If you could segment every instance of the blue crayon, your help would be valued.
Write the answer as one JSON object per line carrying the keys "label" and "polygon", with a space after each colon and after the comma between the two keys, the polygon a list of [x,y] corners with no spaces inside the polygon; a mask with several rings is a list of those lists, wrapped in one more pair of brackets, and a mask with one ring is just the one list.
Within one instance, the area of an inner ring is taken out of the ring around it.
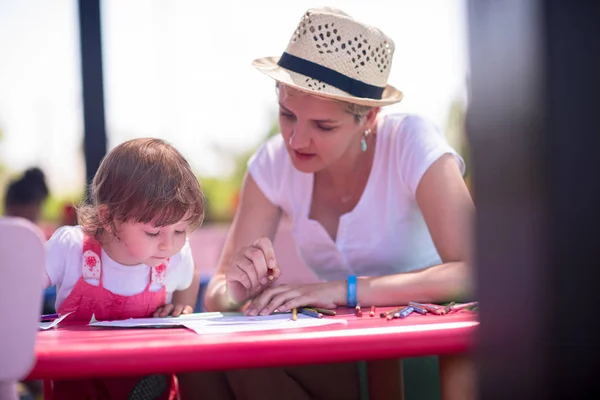
{"label": "blue crayon", "polygon": [[424,315],[425,313],[426,315],[428,311],[424,308],[413,305],[411,306],[414,310],[414,312]]}
{"label": "blue crayon", "polygon": [[408,306],[398,313],[400,319],[405,318],[411,314],[415,310],[413,306]]}

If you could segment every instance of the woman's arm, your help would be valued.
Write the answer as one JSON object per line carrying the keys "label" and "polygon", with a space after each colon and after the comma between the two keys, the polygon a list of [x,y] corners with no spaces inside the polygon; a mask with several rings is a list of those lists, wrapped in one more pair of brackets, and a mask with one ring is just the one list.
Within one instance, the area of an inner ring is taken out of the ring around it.
{"label": "woman's arm", "polygon": [[247,174],[242,187],[238,209],[227,237],[219,261],[218,267],[215,275],[211,280],[206,290],[204,299],[206,309],[210,311],[220,310],[225,311],[239,308],[240,304],[232,301],[227,292],[226,270],[234,254],[241,248],[245,246],[250,246],[259,238],[264,237],[272,241],[275,235],[281,216],[281,209],[270,202],[262,192],[250,174]]}
{"label": "woman's arm", "polygon": [[357,291],[360,301],[365,304],[381,305],[390,304],[405,304],[410,301],[437,302],[471,295],[472,291],[471,243],[473,239],[472,234],[473,219],[475,212],[474,204],[455,161],[452,155],[446,154],[436,161],[426,172],[420,182],[416,192],[416,198],[425,220],[436,248],[442,260],[442,264],[414,272],[378,277],[359,279]]}

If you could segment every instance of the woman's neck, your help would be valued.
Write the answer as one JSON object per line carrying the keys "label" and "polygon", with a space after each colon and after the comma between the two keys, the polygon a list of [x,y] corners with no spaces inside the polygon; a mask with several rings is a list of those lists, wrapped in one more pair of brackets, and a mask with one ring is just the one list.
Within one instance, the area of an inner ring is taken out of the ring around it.
{"label": "woman's neck", "polygon": [[339,160],[325,169],[316,173],[328,182],[336,189],[342,190],[347,187],[351,186],[354,181],[365,172],[369,171],[374,158],[375,144],[375,135],[371,134],[365,139],[367,143],[367,150],[363,152],[359,146],[354,147],[351,153],[346,154]]}

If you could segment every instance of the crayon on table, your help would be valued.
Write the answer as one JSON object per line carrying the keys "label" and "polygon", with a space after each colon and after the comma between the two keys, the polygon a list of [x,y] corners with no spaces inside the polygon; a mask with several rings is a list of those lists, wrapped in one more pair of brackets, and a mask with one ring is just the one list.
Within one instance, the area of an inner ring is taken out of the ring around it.
{"label": "crayon on table", "polygon": [[400,307],[396,309],[394,309],[387,313],[386,319],[389,321],[395,318],[399,318],[400,312],[401,312],[410,306],[405,306],[407,307]]}
{"label": "crayon on table", "polygon": [[360,305],[357,305],[355,308],[355,313],[357,317],[362,317],[362,311]]}
{"label": "crayon on table", "polygon": [[456,302],[451,302],[442,309],[441,312],[442,315],[446,314],[450,311],[451,311],[453,305],[454,307],[455,303]]}
{"label": "crayon on table", "polygon": [[380,313],[380,317],[382,318],[386,318],[387,316],[392,315],[397,312],[403,309],[404,307],[403,305],[402,307],[398,307],[393,309],[389,311]]}
{"label": "crayon on table", "polygon": [[476,307],[478,306],[478,302],[476,301],[467,303],[460,304],[456,304],[451,307],[451,311],[457,311],[462,310],[468,308]]}
{"label": "crayon on table", "polygon": [[413,306],[414,312],[424,315],[428,313],[428,312],[425,308],[419,307],[415,305],[411,305],[412,308]]}
{"label": "crayon on table", "polygon": [[398,313],[398,318],[400,318],[402,319],[407,317],[412,313],[414,312],[414,308],[415,307],[409,306],[407,307]]}
{"label": "crayon on table", "polygon": [[293,308],[292,311],[292,320],[295,321],[297,320],[297,314],[298,310],[295,308]]}
{"label": "crayon on table", "polygon": [[314,310],[305,308],[300,308],[299,311],[300,313],[316,318],[322,318],[323,316],[323,314],[319,313]]}
{"label": "crayon on table", "polygon": [[441,309],[437,306],[432,305],[413,302],[409,302],[409,306],[415,306],[422,308],[426,310],[430,313],[437,315],[441,315]]}
{"label": "crayon on table", "polygon": [[376,310],[375,306],[371,306],[370,315],[370,317],[374,317],[376,314]]}
{"label": "crayon on table", "polygon": [[47,321],[56,319],[60,317],[60,314],[56,313],[52,314],[45,314],[41,315],[40,320],[41,321]]}
{"label": "crayon on table", "polygon": [[334,316],[336,315],[336,311],[332,310],[315,307],[309,307],[307,308],[312,309],[324,315],[330,316]]}

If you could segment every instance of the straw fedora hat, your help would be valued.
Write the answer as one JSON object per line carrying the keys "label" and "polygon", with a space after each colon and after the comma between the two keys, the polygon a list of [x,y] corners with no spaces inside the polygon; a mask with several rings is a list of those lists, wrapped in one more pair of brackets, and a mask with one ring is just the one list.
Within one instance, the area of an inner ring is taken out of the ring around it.
{"label": "straw fedora hat", "polygon": [[357,104],[376,107],[392,104],[400,101],[403,97],[403,93],[387,83],[394,51],[394,42],[377,28],[359,22],[343,12],[332,8],[317,8],[309,10],[304,14],[285,51],[280,57],[266,57],[253,60],[252,65],[262,72],[281,83],[311,94],[345,101]]}

